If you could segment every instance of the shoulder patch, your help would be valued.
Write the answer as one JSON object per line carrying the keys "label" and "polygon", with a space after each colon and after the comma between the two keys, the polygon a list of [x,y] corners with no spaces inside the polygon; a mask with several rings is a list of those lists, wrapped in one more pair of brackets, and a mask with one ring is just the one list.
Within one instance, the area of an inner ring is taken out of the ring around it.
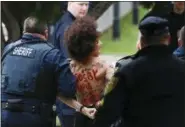
{"label": "shoulder patch", "polygon": [[130,56],[127,56],[120,59],[116,62],[116,67],[122,67],[126,65],[131,62],[134,58],[134,55]]}
{"label": "shoulder patch", "polygon": [[[116,86],[119,79],[119,78],[114,75],[113,77],[112,75],[112,77],[108,83],[107,84],[104,90],[104,95],[105,95],[112,91],[115,87]],[[114,73],[115,74],[119,69],[119,67],[116,67]]]}
{"label": "shoulder patch", "polygon": [[117,61],[119,61],[128,59],[132,58],[130,59],[134,58],[134,55],[131,55],[123,57],[122,58]]}
{"label": "shoulder patch", "polygon": [[[104,90],[104,92],[103,96],[106,96],[108,94],[115,88],[119,80],[119,78],[114,76],[113,76],[106,86]],[[99,106],[102,106],[104,103],[104,99],[106,98],[103,97],[99,102]]]}
{"label": "shoulder patch", "polygon": [[104,95],[106,95],[112,91],[115,87],[117,84],[119,80],[119,78],[114,76],[113,76],[106,86],[105,88]]}

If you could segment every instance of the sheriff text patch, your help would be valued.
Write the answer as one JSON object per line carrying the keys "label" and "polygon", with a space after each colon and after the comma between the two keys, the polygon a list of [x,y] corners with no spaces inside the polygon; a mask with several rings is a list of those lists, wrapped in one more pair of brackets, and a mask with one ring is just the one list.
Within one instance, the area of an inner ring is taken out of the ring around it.
{"label": "sheriff text patch", "polygon": [[12,55],[22,56],[26,57],[30,57],[30,58],[34,57],[35,53],[35,50],[30,48],[24,47],[15,47],[12,53]]}

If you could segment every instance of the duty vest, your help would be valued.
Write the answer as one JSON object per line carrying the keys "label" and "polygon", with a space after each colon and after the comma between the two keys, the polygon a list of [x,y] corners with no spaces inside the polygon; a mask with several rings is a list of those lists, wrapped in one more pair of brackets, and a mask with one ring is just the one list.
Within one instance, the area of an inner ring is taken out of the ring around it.
{"label": "duty vest", "polygon": [[18,41],[11,44],[6,48],[2,57],[2,70],[1,87],[2,93],[18,96],[16,95],[21,96],[45,100],[53,100],[53,99],[56,95],[53,93],[52,95],[48,93],[52,93],[51,90],[55,90],[56,88],[53,81],[54,81],[54,73],[52,68],[48,66],[44,68],[43,61],[45,55],[53,48],[51,45],[44,41],[30,41],[25,43],[20,41],[22,41],[23,40],[18,40]]}

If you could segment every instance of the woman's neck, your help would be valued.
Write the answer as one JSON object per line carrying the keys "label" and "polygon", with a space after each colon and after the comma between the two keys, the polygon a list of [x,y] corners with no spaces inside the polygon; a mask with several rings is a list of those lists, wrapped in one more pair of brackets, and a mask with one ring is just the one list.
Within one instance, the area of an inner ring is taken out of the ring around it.
{"label": "woman's neck", "polygon": [[91,56],[86,59],[82,61],[74,61],[76,62],[83,65],[88,65],[92,63],[95,57],[93,56]]}

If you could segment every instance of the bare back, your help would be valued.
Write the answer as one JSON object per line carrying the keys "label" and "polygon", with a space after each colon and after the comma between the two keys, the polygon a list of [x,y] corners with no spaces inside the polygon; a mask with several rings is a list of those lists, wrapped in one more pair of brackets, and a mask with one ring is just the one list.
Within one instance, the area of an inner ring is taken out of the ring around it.
{"label": "bare back", "polygon": [[76,76],[77,80],[77,85],[76,89],[77,93],[77,100],[86,106],[91,106],[93,105],[101,99],[107,80],[109,80],[112,75],[114,70],[113,67],[111,67],[97,57],[95,57],[91,63],[87,65],[84,65],[76,62],[72,60],[70,64],[71,69],[72,73]]}

